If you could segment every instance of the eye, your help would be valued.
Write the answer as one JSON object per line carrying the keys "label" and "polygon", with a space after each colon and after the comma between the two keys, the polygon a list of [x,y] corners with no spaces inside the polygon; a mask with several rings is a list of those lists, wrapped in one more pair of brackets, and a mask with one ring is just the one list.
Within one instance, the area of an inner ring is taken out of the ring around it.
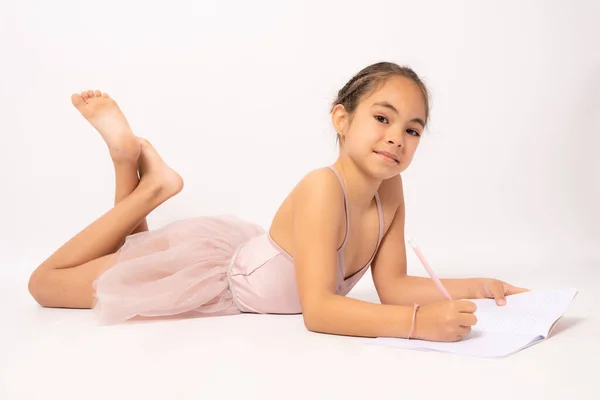
{"label": "eye", "polygon": [[[376,115],[375,117],[379,122],[386,123],[388,122],[386,118],[380,115]],[[383,121],[381,120],[385,120],[385,122]]]}
{"label": "eye", "polygon": [[419,137],[420,135],[421,134],[417,131],[412,129],[410,129],[406,131],[408,132],[408,133],[413,136]]}

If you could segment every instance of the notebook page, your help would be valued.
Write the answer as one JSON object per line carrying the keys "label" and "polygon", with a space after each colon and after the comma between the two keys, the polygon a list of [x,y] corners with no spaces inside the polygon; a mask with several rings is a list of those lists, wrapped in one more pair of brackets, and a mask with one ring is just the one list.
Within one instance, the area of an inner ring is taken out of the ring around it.
{"label": "notebook page", "polygon": [[434,351],[452,353],[465,356],[491,358],[505,357],[527,347],[533,343],[542,339],[540,336],[534,337],[529,335],[511,334],[496,332],[472,331],[469,338],[456,342],[434,342],[419,340],[411,340],[391,338],[380,338],[372,339],[369,343],[375,345],[396,348]]}
{"label": "notebook page", "polygon": [[566,312],[577,292],[576,288],[542,292],[529,292],[507,297],[507,304],[503,306],[497,306],[494,299],[481,299],[471,300],[479,306],[475,314],[479,317],[477,322],[469,336],[458,342],[435,342],[413,339],[409,340],[401,338],[387,338],[383,337],[372,339],[367,343],[382,346],[408,349],[437,351],[477,357],[503,357],[521,350],[544,339],[548,331],[555,321]]}
{"label": "notebook page", "polygon": [[475,329],[487,332],[507,332],[524,334],[533,337],[540,335],[545,336],[553,324],[567,309],[577,292],[574,288],[550,291],[528,292],[507,297],[507,303],[503,306],[497,306],[494,299],[479,299],[471,300],[479,306],[475,314],[478,319]]}

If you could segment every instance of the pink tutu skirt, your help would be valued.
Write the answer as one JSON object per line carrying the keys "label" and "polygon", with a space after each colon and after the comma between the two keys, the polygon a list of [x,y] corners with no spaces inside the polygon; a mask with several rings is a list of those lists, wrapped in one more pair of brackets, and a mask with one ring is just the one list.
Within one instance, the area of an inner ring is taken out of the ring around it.
{"label": "pink tutu skirt", "polygon": [[137,317],[159,317],[179,315],[229,315],[241,313],[235,305],[228,284],[227,269],[237,248],[246,241],[265,232],[259,226],[232,216],[217,216],[186,219],[174,222],[159,229],[130,235],[120,250],[110,259],[106,269],[94,283],[95,303],[93,310],[101,323],[118,323]]}

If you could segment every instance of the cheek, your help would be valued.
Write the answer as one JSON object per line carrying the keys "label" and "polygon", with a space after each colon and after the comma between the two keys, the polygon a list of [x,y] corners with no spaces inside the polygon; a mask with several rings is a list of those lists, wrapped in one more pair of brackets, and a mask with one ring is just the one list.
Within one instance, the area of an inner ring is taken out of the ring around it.
{"label": "cheek", "polygon": [[353,138],[357,143],[361,143],[364,145],[371,145],[378,142],[383,138],[385,131],[383,125],[382,125],[376,121],[374,122],[368,121],[364,121],[359,125],[354,126],[353,132]]}
{"label": "cheek", "polygon": [[361,130],[363,131],[355,131],[353,135],[352,135],[347,142],[348,148],[352,153],[357,155],[362,154],[370,153],[378,141],[377,136],[372,133],[366,129]]}
{"label": "cheek", "polygon": [[406,162],[410,163],[412,159],[413,159],[418,146],[418,142],[407,141],[406,145],[404,149],[404,158]]}
{"label": "cheek", "polygon": [[373,119],[372,121],[368,118],[362,118],[359,120],[355,120],[351,128],[347,134],[346,141],[346,149],[351,155],[358,156],[364,156],[371,153],[374,148],[383,140],[385,133],[385,126]]}
{"label": "cheek", "polygon": [[408,153],[415,153],[417,149],[419,144],[419,140],[418,138],[414,138],[414,140],[413,140],[408,143],[408,148],[406,149],[410,152]]}

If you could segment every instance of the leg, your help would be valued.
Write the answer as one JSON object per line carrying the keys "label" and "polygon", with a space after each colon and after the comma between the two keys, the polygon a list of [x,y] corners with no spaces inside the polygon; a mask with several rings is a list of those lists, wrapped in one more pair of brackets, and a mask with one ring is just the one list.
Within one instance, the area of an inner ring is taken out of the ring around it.
{"label": "leg", "polygon": [[98,277],[107,267],[109,260],[114,254],[108,254],[72,268],[59,268],[55,269],[43,267],[43,263],[32,275],[29,282],[29,290],[31,294],[38,303],[44,307],[88,309],[93,307],[94,297],[93,283]]}
{"label": "leg", "polygon": [[[138,160],[140,152],[140,144],[133,133],[127,120],[115,101],[106,93],[89,90],[81,93],[81,95],[75,94],[71,97],[73,104],[100,134],[107,144],[114,165],[115,175],[115,194],[114,205],[118,203],[131,193],[137,186],[139,182],[138,171]],[[145,217],[131,233],[136,233],[149,230]]]}
{"label": "leg", "polygon": [[183,187],[183,182],[180,176],[165,164],[149,143],[141,139],[140,173],[142,176],[139,184],[132,193],[121,201],[105,214],[92,223],[61,247],[38,267],[33,273],[29,282],[29,291],[38,303],[47,307],[88,308],[93,304],[92,285],[119,243],[137,227],[150,212],[174,195],[180,192]]}
{"label": "leg", "polygon": [[[135,190],[139,183],[137,161],[133,163],[127,160],[113,160],[115,173],[115,195],[114,204],[116,205]],[[146,219],[145,217],[136,228],[131,232],[134,234],[139,232],[148,231],[148,227]]]}

